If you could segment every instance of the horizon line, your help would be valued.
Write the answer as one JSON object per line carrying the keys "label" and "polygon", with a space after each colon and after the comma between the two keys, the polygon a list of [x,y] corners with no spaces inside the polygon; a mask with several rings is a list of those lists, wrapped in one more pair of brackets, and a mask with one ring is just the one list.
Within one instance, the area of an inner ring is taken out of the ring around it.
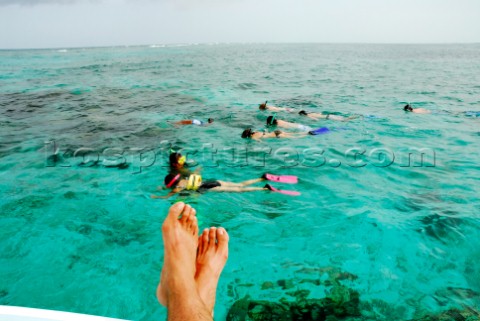
{"label": "horizon line", "polygon": [[78,46],[40,47],[32,47],[0,48],[0,51],[40,50],[60,50],[91,49],[110,48],[151,47],[152,49],[156,48],[169,47],[192,46],[211,45],[299,45],[306,44],[329,45],[479,45],[480,42],[403,42],[189,42],[181,42],[175,43],[170,43],[133,44],[133,45],[124,44],[118,45],[100,45]]}

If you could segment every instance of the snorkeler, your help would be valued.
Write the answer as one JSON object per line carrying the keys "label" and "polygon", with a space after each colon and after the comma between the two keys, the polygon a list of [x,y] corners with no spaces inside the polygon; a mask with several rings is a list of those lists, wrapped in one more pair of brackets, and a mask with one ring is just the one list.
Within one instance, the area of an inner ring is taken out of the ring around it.
{"label": "snorkeler", "polygon": [[265,174],[260,178],[252,179],[238,183],[221,181],[219,180],[212,180],[202,181],[202,177],[197,174],[193,174],[186,178],[182,178],[180,174],[175,175],[169,174],[164,179],[165,187],[173,189],[167,195],[163,196],[151,195],[151,198],[155,199],[162,198],[168,198],[184,190],[190,190],[200,192],[200,193],[208,191],[219,192],[242,192],[263,191],[268,190],[296,196],[300,193],[293,191],[278,190],[267,183],[264,187],[249,187],[249,185],[268,180],[284,183],[289,183],[293,184],[297,182],[297,176],[278,176],[270,174]]}
{"label": "snorkeler", "polygon": [[291,108],[284,107],[268,106],[267,105],[267,101],[265,101],[265,103],[260,104],[259,107],[260,110],[266,110],[276,112],[283,111],[292,113],[295,112],[295,109]]}
{"label": "snorkeler", "polygon": [[214,122],[214,119],[210,118],[208,118],[207,122],[206,122],[196,119],[183,120],[175,122],[174,125],[191,125],[206,126]]}
{"label": "snorkeler", "polygon": [[355,115],[347,117],[333,114],[313,113],[305,112],[307,111],[303,110],[299,112],[299,115],[307,116],[307,117],[315,120],[324,119],[328,120],[345,121],[349,121],[356,118],[360,117],[359,115]]}
{"label": "snorkeler", "polygon": [[421,114],[429,114],[433,113],[438,114],[450,114],[455,116],[462,115],[466,117],[480,118],[480,111],[459,111],[461,112],[455,111],[444,110],[436,111],[432,111],[422,108],[413,108],[410,104],[406,104],[403,109],[404,111],[416,113]]}
{"label": "snorkeler", "polygon": [[269,138],[299,138],[304,137],[308,134],[304,132],[300,133],[291,133],[285,132],[278,130],[271,132],[253,131],[251,128],[247,128],[249,129],[244,130],[241,136],[243,138],[250,138],[259,141],[262,139]]}
{"label": "snorkeler", "polygon": [[301,131],[307,132],[312,130],[312,128],[308,126],[302,124],[294,123],[289,122],[277,119],[276,118],[275,116],[268,116],[266,121],[266,125],[269,126],[277,126],[285,128],[296,129],[300,130]]}
{"label": "snorkeler", "polygon": [[409,104],[408,104],[403,107],[403,109],[404,111],[409,112],[420,114],[430,114],[431,112],[432,111],[422,108],[411,108],[413,107]]}

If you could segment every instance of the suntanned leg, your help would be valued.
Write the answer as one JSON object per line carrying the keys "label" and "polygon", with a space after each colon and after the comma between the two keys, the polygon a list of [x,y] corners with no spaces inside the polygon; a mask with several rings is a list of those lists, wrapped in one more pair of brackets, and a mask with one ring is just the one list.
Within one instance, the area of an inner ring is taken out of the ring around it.
{"label": "suntanned leg", "polygon": [[280,137],[283,138],[301,138],[306,136],[309,135],[307,131],[306,133],[284,133],[280,134]]}
{"label": "suntanned leg", "polygon": [[168,321],[174,321],[188,320],[197,321],[212,321],[211,313],[201,299],[198,293],[194,277],[196,268],[196,255],[198,243],[198,225],[194,210],[190,206],[180,202],[172,206],[162,226],[162,234],[164,242],[164,264],[161,275],[161,281],[157,289],[157,294],[159,301],[166,303],[168,312]]}
{"label": "suntanned leg", "polygon": [[343,121],[349,121],[360,117],[360,115],[353,115],[351,116],[350,116],[344,119]]}
{"label": "suntanned leg", "polygon": [[223,181],[219,181],[222,186],[227,187],[241,187],[250,185],[266,180],[263,178],[255,178],[257,179],[253,179],[245,181],[239,183],[227,182]]}
{"label": "suntanned leg", "polygon": [[264,178],[255,178],[257,179],[253,179],[245,181],[244,181],[240,183],[242,186],[246,186],[254,184],[265,180]]}
{"label": "suntanned leg", "polygon": [[258,191],[267,190],[263,187],[250,187],[234,186],[236,187],[225,186],[221,185],[223,186],[216,187],[209,190],[209,191],[220,192],[247,192]]}
{"label": "suntanned leg", "polygon": [[199,244],[198,248],[196,266],[197,266],[195,278],[197,283],[198,289],[200,296],[207,307],[213,314],[216,296],[216,291],[220,275],[226,263],[228,256],[228,245],[229,237],[225,229],[212,227],[209,229],[205,229],[199,239]]}

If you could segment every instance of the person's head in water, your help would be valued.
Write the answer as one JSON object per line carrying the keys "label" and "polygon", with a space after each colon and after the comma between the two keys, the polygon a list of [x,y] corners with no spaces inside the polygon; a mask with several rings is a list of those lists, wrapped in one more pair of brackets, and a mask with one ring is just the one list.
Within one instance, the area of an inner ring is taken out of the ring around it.
{"label": "person's head in water", "polygon": [[301,110],[299,113],[299,115],[302,115],[307,116],[308,115],[306,111],[305,110]]}
{"label": "person's head in water", "polygon": [[214,121],[214,119],[212,118],[208,118],[207,122],[208,120],[208,123],[213,123]]}
{"label": "person's head in water", "polygon": [[409,104],[408,104],[404,106],[403,110],[406,111],[412,112],[413,110],[412,106]]}
{"label": "person's head in water", "polygon": [[265,103],[260,104],[259,107],[260,110],[266,110],[267,105],[267,101],[265,101]]}
{"label": "person's head in water", "polygon": [[269,116],[268,115],[266,123],[268,125],[266,126],[277,125],[277,121],[275,117],[276,116]]}
{"label": "person's head in water", "polygon": [[170,154],[169,159],[170,166],[173,168],[182,168],[184,165],[186,161],[186,157],[181,155],[180,153],[174,152]]}
{"label": "person's head in water", "polygon": [[251,138],[254,133],[251,128],[247,128],[249,129],[244,130],[241,136],[243,138]]}

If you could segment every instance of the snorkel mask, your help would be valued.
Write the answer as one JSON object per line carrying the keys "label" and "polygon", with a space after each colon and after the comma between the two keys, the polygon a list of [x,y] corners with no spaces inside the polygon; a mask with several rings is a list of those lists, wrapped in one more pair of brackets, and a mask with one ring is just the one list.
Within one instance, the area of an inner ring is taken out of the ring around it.
{"label": "snorkel mask", "polygon": [[186,162],[187,161],[186,156],[183,156],[178,152],[172,149],[170,149],[170,154],[169,158],[170,166],[174,167],[177,165],[183,166]]}
{"label": "snorkel mask", "polygon": [[182,156],[178,159],[177,163],[180,165],[184,165],[186,161],[186,156]]}

